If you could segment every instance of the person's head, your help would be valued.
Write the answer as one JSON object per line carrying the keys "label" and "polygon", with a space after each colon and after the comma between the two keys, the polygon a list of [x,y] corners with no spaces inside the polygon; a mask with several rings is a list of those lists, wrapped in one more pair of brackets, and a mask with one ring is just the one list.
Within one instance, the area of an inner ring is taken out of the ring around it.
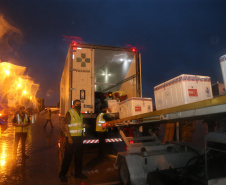
{"label": "person's head", "polygon": [[73,101],[73,108],[78,112],[82,111],[81,110],[81,101],[77,99]]}
{"label": "person's head", "polygon": [[20,106],[19,111],[20,114],[23,115],[25,114],[25,107],[24,106]]}
{"label": "person's head", "polygon": [[108,93],[104,93],[104,97],[107,98],[108,97]]}

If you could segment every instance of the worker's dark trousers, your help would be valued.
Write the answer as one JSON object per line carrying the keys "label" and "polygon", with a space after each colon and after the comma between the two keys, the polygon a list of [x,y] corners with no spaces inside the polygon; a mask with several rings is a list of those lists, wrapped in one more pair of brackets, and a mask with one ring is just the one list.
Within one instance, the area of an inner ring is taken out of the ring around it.
{"label": "worker's dark trousers", "polygon": [[71,161],[74,155],[74,162],[75,172],[75,176],[79,176],[82,175],[82,167],[83,149],[83,136],[72,136],[73,144],[69,144],[68,142],[68,138],[66,138],[66,142],[65,147],[64,157],[61,168],[60,175],[65,177],[69,169]]}
{"label": "worker's dark trousers", "polygon": [[18,144],[20,139],[21,139],[22,152],[22,156],[26,155],[25,154],[25,147],[27,135],[27,133],[20,132],[16,132],[15,135],[14,151],[14,155],[18,154],[17,153]]}
{"label": "worker's dark trousers", "polygon": [[99,140],[99,150],[98,157],[101,159],[105,157],[105,155],[104,150],[106,146],[105,141],[106,136],[106,132],[97,132],[97,133]]}
{"label": "worker's dark trousers", "polygon": [[51,119],[47,119],[46,124],[45,122],[44,128],[46,128],[48,122],[50,122],[52,129],[53,127]]}

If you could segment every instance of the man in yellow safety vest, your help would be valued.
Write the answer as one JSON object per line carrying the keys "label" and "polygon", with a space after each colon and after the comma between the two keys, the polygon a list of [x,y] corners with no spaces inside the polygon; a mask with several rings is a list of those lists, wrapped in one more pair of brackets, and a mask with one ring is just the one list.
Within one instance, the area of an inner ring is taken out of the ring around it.
{"label": "man in yellow safety vest", "polygon": [[103,159],[104,157],[104,151],[103,151],[105,147],[105,143],[106,133],[108,132],[108,128],[106,126],[106,121],[110,121],[114,119],[114,118],[113,114],[105,113],[100,113],[97,118],[96,121],[96,130],[99,140],[99,150],[98,157],[99,159]]}
{"label": "man in yellow safety vest", "polygon": [[53,127],[53,125],[51,119],[51,110],[48,110],[47,115],[46,119],[47,118],[46,122],[44,126],[45,129],[46,127],[48,122],[50,122],[52,129]]}
{"label": "man in yellow safety vest", "polygon": [[81,113],[81,104],[80,100],[74,100],[73,103],[73,108],[69,110],[66,114],[65,123],[66,140],[64,157],[59,175],[60,180],[63,182],[67,182],[67,180],[66,175],[70,166],[73,156],[74,154],[74,159],[75,165],[74,163],[75,172],[75,176],[76,178],[87,179],[86,175],[82,174],[82,168],[83,148],[83,117]]}
{"label": "man in yellow safety vest", "polygon": [[22,153],[22,157],[24,158],[28,158],[28,157],[25,153],[25,145],[27,136],[28,128],[29,124],[30,126],[30,120],[28,115],[26,114],[25,113],[25,107],[23,106],[21,106],[18,113],[16,114],[15,115],[12,122],[15,127],[15,136],[14,151],[15,158],[17,154],[17,149],[19,141],[21,138]]}

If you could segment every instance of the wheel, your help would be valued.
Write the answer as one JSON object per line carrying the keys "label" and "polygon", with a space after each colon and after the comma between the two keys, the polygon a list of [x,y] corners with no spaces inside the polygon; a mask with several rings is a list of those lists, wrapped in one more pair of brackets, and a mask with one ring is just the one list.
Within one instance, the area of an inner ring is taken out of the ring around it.
{"label": "wheel", "polygon": [[127,166],[126,161],[124,161],[120,164],[119,168],[119,172],[120,180],[123,185],[130,185],[130,176],[129,171]]}
{"label": "wheel", "polygon": [[[155,173],[157,172],[152,172],[148,174],[147,179],[147,183],[145,184],[150,185],[164,185],[164,183],[162,182],[162,178],[164,177],[159,176],[161,175],[157,173],[159,172]],[[166,184],[171,184],[169,182]]]}

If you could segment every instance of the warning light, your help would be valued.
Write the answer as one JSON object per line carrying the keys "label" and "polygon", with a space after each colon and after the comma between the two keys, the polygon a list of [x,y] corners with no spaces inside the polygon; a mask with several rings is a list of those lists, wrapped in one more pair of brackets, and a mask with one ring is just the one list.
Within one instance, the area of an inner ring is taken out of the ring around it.
{"label": "warning light", "polygon": [[131,50],[134,52],[136,52],[136,49],[134,48]]}
{"label": "warning light", "polygon": [[76,42],[72,42],[73,46],[76,46],[78,44]]}
{"label": "warning light", "polygon": [[130,144],[133,144],[134,143],[133,139],[132,141],[129,141]]}

